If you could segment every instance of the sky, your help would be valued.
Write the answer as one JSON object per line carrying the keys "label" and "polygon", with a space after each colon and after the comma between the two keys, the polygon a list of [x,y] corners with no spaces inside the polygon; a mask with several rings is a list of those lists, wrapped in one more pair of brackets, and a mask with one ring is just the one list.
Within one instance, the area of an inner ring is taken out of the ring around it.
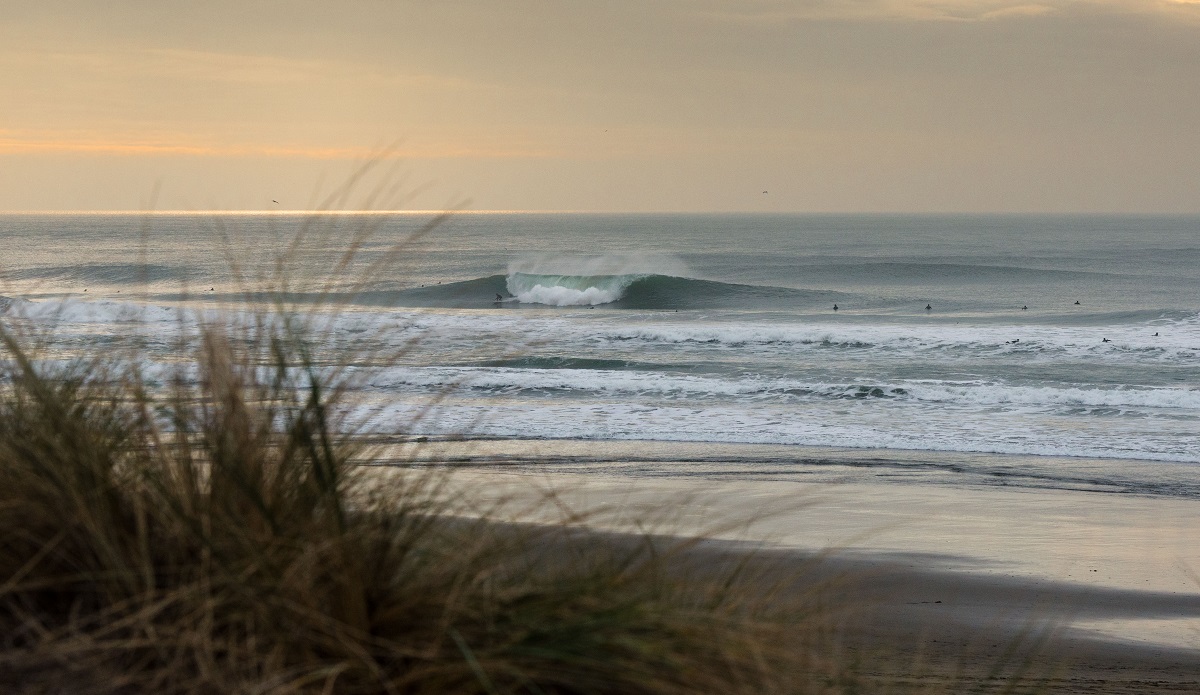
{"label": "sky", "polygon": [[310,209],[367,161],[397,195],[372,199],[369,181],[340,205],[439,209],[664,211],[1200,213],[1200,0],[340,0],[204,0],[0,0],[0,210]]}

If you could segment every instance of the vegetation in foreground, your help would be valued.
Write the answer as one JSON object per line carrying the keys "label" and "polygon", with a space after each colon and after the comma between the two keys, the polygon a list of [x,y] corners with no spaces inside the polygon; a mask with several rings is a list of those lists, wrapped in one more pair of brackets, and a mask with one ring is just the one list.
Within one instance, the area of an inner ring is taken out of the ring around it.
{"label": "vegetation in foreground", "polygon": [[[66,360],[53,335],[0,315],[0,684],[7,693],[222,693],[476,693],[583,694],[928,692],[930,681],[856,677],[856,673],[888,671],[878,663],[864,669],[837,644],[830,588],[796,580],[794,573],[734,555],[694,554],[695,538],[608,536],[587,530],[586,517],[564,509],[559,525],[502,523],[494,503],[464,498],[450,467],[403,466],[382,477],[359,464],[373,454],[350,420],[357,380],[313,356],[336,306],[288,307],[287,257],[278,262],[273,294],[246,291],[247,299],[276,296],[275,310],[260,315],[182,318],[176,364],[147,371],[136,346],[127,353],[97,344],[93,354]],[[436,220],[367,266],[362,283],[436,225]],[[374,228],[365,224],[331,274],[343,275]],[[387,366],[396,355],[363,354],[339,361]]]}
{"label": "vegetation in foreground", "polygon": [[24,692],[69,693],[550,693],[817,692],[836,686],[837,670],[819,659],[803,622],[819,620],[804,600],[787,605],[736,569],[687,571],[674,549],[651,543],[602,543],[571,526],[513,526],[453,514],[472,505],[443,494],[446,471],[413,469],[372,487],[350,460],[369,455],[342,416],[347,383],[336,373],[314,367],[303,332],[284,314],[234,331],[225,324],[202,324],[181,349],[190,357],[164,376],[142,374],[137,361],[108,354],[69,363],[44,358],[49,344],[0,325],[4,351],[0,407],[0,679]]}

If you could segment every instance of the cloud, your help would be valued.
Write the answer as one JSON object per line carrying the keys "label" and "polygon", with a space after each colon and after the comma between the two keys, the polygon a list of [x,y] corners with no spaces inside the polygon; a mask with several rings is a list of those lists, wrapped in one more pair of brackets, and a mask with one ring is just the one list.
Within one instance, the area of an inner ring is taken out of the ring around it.
{"label": "cloud", "polygon": [[703,14],[735,21],[752,22],[807,21],[984,21],[1034,17],[1091,11],[1142,14],[1150,13],[1200,16],[1200,0],[1046,0],[1039,2],[1024,0],[740,0],[736,2],[714,0],[704,4]]}
{"label": "cloud", "polygon": [[998,19],[1008,17],[1037,16],[1054,13],[1056,9],[1047,5],[1026,4],[1005,7],[979,15],[981,19]]}
{"label": "cloud", "polygon": [[36,133],[0,130],[0,156],[15,154],[56,154],[134,156],[170,156],[238,158],[294,158],[324,160],[401,159],[514,159],[552,157],[558,153],[538,148],[502,148],[441,146],[433,145],[378,148],[351,146],[313,146],[199,142],[184,136],[136,140],[65,133],[61,134],[50,132]]}

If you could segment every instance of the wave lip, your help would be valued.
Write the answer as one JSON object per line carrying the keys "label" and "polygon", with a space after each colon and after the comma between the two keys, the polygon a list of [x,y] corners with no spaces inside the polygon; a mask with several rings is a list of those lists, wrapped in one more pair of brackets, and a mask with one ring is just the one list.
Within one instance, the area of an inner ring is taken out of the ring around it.
{"label": "wave lip", "polygon": [[649,277],[685,277],[689,274],[686,264],[671,255],[617,254],[598,255],[538,255],[516,258],[509,263],[506,283],[508,292],[520,302],[556,306],[574,306],[608,304],[622,299],[632,284]]}
{"label": "wave lip", "polygon": [[556,306],[572,306],[606,304],[620,300],[632,284],[649,276],[645,274],[600,275],[585,276],[577,275],[547,275],[516,272],[507,277],[507,290],[522,303],[532,303]]}

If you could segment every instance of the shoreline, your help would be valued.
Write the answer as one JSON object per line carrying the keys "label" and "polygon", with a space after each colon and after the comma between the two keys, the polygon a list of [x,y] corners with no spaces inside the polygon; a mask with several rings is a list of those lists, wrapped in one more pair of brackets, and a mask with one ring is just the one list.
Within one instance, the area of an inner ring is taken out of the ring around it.
{"label": "shoreline", "polygon": [[[665,443],[499,440],[420,443],[429,465],[441,460],[454,465],[453,485],[471,489],[514,511],[513,522],[558,523],[555,510],[531,515],[532,502],[551,494],[566,508],[583,512],[591,528],[610,533],[655,533],[703,538],[706,548],[755,549],[755,553],[796,559],[821,557],[841,568],[894,578],[902,595],[917,596],[923,587],[966,597],[966,604],[891,605],[892,621],[933,618],[934,605],[956,625],[984,625],[1006,612],[1021,619],[1041,604],[1053,608],[1054,621],[1071,623],[1065,632],[1084,654],[1119,654],[1135,648],[1148,660],[1154,654],[1189,650],[1200,663],[1200,557],[1193,542],[1200,525],[1200,500],[1077,489],[957,485],[919,469],[855,466],[855,459],[886,459],[889,452],[783,450],[797,458],[818,453],[835,460],[819,473],[786,474],[764,463],[761,445],[713,447],[706,457],[681,455],[707,447]],[[386,475],[390,450],[400,471],[412,465],[410,444],[383,448],[373,472]],[[885,584],[868,582],[878,594]]]}
{"label": "shoreline", "polygon": [[[411,460],[435,462],[450,461],[458,464],[529,471],[542,467],[595,472],[625,474],[632,463],[639,466],[638,474],[648,476],[722,474],[718,467],[703,468],[703,464],[766,463],[772,468],[753,472],[779,478],[791,475],[815,482],[837,482],[849,479],[851,471],[869,475],[873,470],[890,468],[913,474],[924,472],[960,475],[977,471],[996,486],[1053,489],[1083,492],[1126,493],[1168,497],[1193,496],[1200,501],[1200,474],[1200,462],[1151,458],[999,452],[691,440],[520,437],[501,435],[422,435],[400,436],[370,432],[359,435],[362,442],[391,452],[386,458],[399,462]],[[1138,472],[1151,470],[1158,486],[1111,475],[1122,470]],[[1039,474],[1055,466],[1073,475],[1047,476]],[[977,483],[982,481],[946,481],[952,484]],[[1031,466],[1039,475],[1027,476]]]}

